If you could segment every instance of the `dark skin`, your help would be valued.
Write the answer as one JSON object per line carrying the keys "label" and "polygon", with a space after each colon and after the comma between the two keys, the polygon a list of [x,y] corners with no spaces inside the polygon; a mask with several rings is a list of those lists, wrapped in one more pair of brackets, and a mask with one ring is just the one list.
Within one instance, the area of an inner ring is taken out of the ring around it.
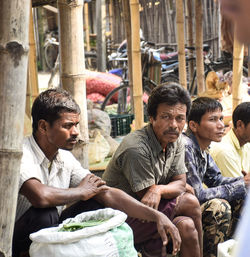
{"label": "dark skin", "polygon": [[[165,103],[162,103],[158,105],[156,117],[150,117],[150,122],[157,138],[162,147],[163,151],[166,151],[168,144],[176,141],[183,130],[186,120],[186,113],[187,109],[185,104],[179,103],[173,105],[169,105]],[[181,233],[181,237],[184,238],[181,248],[180,257],[194,257],[203,256],[202,235],[201,212],[198,200],[193,195],[185,194],[179,200],[176,216],[183,216],[190,217],[194,224],[193,236],[194,240],[190,243],[185,239],[190,238],[190,231],[182,228],[186,226],[184,222],[179,224],[178,228]],[[167,185],[157,185],[155,184],[141,191],[137,192],[137,194],[142,203],[157,210],[161,199],[172,199],[179,196],[186,191],[186,175],[182,174],[173,177]],[[192,191],[189,185],[187,188],[190,192]]]}
{"label": "dark skin", "polygon": [[[43,184],[35,178],[30,179],[25,182],[20,189],[20,193],[24,195],[31,203],[34,207],[43,208],[65,205],[77,201],[85,201],[91,198],[93,198],[105,206],[124,211],[128,216],[148,221],[156,222],[159,235],[162,239],[163,243],[162,251],[164,256],[166,256],[166,246],[168,242],[167,233],[171,236],[173,243],[173,253],[174,255],[180,250],[181,240],[179,232],[176,226],[163,214],[141,203],[120,190],[106,186],[106,183],[100,178],[93,174],[89,174],[84,178],[76,188],[61,189],[49,186]],[[76,139],[78,135],[79,114],[64,112],[59,119],[55,121],[52,125],[43,119],[38,122],[38,130],[34,133],[34,137],[37,143],[48,159],[52,161],[60,148],[68,150],[72,150],[77,141]]]}

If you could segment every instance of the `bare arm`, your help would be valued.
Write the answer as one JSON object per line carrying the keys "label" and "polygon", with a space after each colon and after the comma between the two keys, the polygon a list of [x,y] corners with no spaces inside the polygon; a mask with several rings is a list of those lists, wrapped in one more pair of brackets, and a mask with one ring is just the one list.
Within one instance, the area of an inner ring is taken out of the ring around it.
{"label": "bare arm", "polygon": [[49,186],[43,184],[35,178],[27,180],[22,186],[19,192],[26,197],[34,207],[40,208],[44,208],[58,206],[67,204],[75,201],[84,200],[84,201],[89,199],[95,195],[107,189],[105,182],[98,177],[93,174],[88,174],[80,183],[76,188],[62,189]]}
{"label": "bare arm", "polygon": [[113,208],[125,212],[128,216],[144,220],[155,222],[157,223],[157,228],[163,242],[163,251],[165,251],[165,246],[168,242],[167,235],[169,233],[172,239],[173,243],[173,256],[179,251],[181,242],[179,232],[175,225],[162,213],[151,208],[143,204],[119,189],[110,188],[102,192],[95,196],[94,198],[105,206]]}
{"label": "bare arm", "polygon": [[185,192],[186,178],[186,174],[182,174],[174,177],[173,177],[171,182],[166,185],[153,185],[148,188],[138,192],[137,191],[137,195],[141,198],[141,202],[150,207],[155,208],[153,209],[158,209],[158,208],[161,198],[167,199],[171,199],[175,198],[181,194],[183,192]]}

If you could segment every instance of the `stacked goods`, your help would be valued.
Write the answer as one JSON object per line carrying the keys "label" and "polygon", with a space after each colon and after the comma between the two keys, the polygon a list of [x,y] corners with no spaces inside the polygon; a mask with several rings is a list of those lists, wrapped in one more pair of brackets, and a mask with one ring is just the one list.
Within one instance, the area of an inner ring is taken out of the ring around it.
{"label": "stacked goods", "polygon": [[[118,76],[113,74],[101,72],[98,72],[86,70],[86,87],[87,99],[89,99],[93,101],[94,102],[103,102],[104,99],[107,94],[115,88],[119,86],[122,79]],[[118,97],[118,93],[111,98],[112,102],[117,102]]]}

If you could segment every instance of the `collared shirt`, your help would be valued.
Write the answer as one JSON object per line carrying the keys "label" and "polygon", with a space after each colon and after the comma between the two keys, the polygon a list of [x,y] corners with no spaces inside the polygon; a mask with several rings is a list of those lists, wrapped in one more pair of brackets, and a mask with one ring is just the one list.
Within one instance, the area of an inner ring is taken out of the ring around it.
{"label": "collared shirt", "polygon": [[[206,151],[202,151],[193,133],[188,129],[186,133],[186,138],[185,163],[188,171],[187,174],[187,181],[194,189],[197,197],[201,204],[211,199],[216,198],[224,199],[230,201],[238,199],[243,199],[245,196],[247,191],[246,190],[244,181],[242,177],[234,178],[223,177],[219,169],[213,160],[210,154]],[[203,183],[208,187],[204,189]]]}
{"label": "collared shirt", "polygon": [[[70,187],[74,187],[78,186],[80,182],[86,175],[90,173],[88,170],[84,169],[81,165],[69,151],[59,149],[57,154],[52,163],[47,159],[43,152],[35,141],[33,135],[24,139],[23,148],[23,155],[21,160],[20,173],[19,186],[18,190],[19,192],[24,182],[32,178],[39,180],[42,184],[63,189],[66,189]],[[18,220],[31,205],[27,198],[19,193],[17,205],[16,220]],[[59,215],[62,210],[63,206],[58,207]]]}
{"label": "collared shirt", "polygon": [[127,135],[123,140],[116,151],[104,173],[103,178],[107,183],[110,186],[118,188],[126,192],[136,198],[135,192],[137,192],[156,184],[168,184],[174,176],[185,173],[186,171],[184,160],[185,151],[182,139],[182,135],[178,138],[176,142],[168,144],[164,152],[154,133],[152,126],[148,125],[141,129]]}
{"label": "collared shirt", "polygon": [[216,163],[220,169],[223,176],[231,177],[235,177],[242,176],[242,171],[250,172],[250,143],[246,143],[241,148],[239,141],[234,132],[232,128],[223,138],[221,142],[219,143],[212,144],[210,151],[211,155]]}

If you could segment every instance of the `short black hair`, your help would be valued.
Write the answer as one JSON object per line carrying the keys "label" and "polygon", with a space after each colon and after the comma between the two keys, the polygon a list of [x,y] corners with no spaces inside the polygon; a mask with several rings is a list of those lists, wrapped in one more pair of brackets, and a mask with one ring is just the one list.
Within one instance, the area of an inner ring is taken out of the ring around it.
{"label": "short black hair", "polygon": [[38,122],[42,119],[46,121],[51,125],[53,125],[53,122],[60,118],[60,114],[63,112],[67,112],[78,113],[80,114],[80,108],[73,98],[67,91],[60,88],[57,88],[53,89],[49,89],[39,94],[37,98],[35,100],[32,107],[32,123],[33,133],[37,132],[38,126]]}
{"label": "short black hair", "polygon": [[192,103],[189,115],[188,116],[188,124],[190,120],[191,121],[194,121],[199,124],[202,118],[202,117],[205,113],[214,111],[218,109],[222,111],[223,111],[223,108],[221,104],[218,100],[212,98],[206,97],[197,97]]}
{"label": "short black hair", "polygon": [[191,100],[189,92],[180,85],[176,83],[172,82],[174,83],[169,83],[158,86],[152,90],[152,91],[148,100],[147,111],[148,116],[152,117],[156,120],[157,113],[157,109],[159,104],[164,103],[171,106],[176,104],[178,103],[185,104],[187,108],[186,115],[188,115],[190,108],[191,104]]}
{"label": "short black hair", "polygon": [[250,121],[250,102],[244,102],[240,104],[235,108],[235,109],[232,116],[234,128],[237,128],[237,121],[240,120],[244,123],[245,127]]}

